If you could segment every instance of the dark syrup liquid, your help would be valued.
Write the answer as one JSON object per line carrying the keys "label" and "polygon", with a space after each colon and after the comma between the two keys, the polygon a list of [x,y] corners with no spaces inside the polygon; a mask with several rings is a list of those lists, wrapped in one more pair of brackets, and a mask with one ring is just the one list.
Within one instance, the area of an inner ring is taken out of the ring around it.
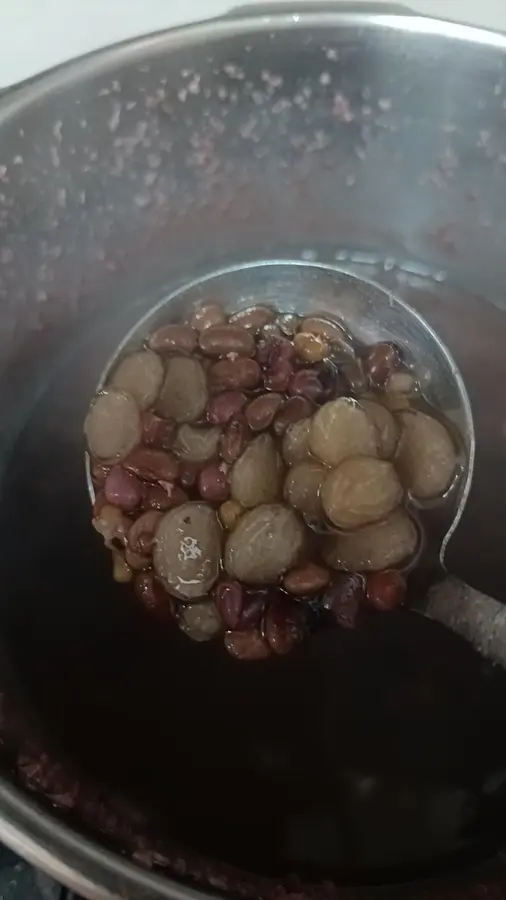
{"label": "dark syrup liquid", "polygon": [[[311,880],[382,881],[416,877],[491,853],[498,841],[504,812],[502,796],[487,799],[481,791],[484,778],[501,767],[506,756],[506,734],[497,714],[506,701],[506,674],[483,661],[470,646],[441,626],[405,610],[371,619],[356,631],[320,629],[293,654],[256,664],[239,663],[225,654],[220,643],[194,644],[174,627],[165,630],[148,618],[129,589],[112,581],[109,555],[91,528],[89,499],[83,474],[82,425],[98,376],[89,360],[98,359],[96,331],[90,328],[65,356],[56,361],[34,404],[28,409],[6,462],[0,516],[4,543],[0,621],[6,657],[27,710],[55,749],[90,776],[131,798],[146,810],[153,829],[191,848],[261,874],[279,876],[292,872]],[[116,321],[116,339],[125,331]]]}

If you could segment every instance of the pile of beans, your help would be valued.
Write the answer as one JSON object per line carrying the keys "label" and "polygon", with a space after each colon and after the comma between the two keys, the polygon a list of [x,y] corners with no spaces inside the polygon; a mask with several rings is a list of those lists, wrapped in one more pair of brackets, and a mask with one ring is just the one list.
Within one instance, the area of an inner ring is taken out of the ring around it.
{"label": "pile of beans", "polygon": [[421,401],[416,375],[401,346],[386,342],[362,346],[337,322],[325,316],[300,317],[258,305],[228,316],[219,305],[203,305],[186,324],[164,324],[149,335],[144,346],[123,356],[90,406],[84,427],[95,494],[93,524],[112,553],[114,579],[133,583],[137,595],[154,617],[175,618],[181,630],[198,642],[221,635],[228,653],[240,659],[262,659],[274,653],[284,654],[298,644],[315,621],[353,627],[368,610],[390,611],[403,602],[406,590],[405,571],[415,559],[424,536],[413,514],[414,506],[442,501],[458,475],[458,447],[441,416]]}

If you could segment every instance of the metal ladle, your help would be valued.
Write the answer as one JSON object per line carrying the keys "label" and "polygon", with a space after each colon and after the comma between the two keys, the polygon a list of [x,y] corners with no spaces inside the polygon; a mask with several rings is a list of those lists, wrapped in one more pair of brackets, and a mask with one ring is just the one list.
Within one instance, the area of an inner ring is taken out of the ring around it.
{"label": "metal ladle", "polygon": [[[437,510],[437,546],[433,555],[437,565],[432,574],[432,587],[414,600],[413,610],[443,624],[472,643],[478,651],[491,660],[506,665],[506,607],[447,573],[445,559],[449,545],[460,528],[472,482],[475,457],[475,435],[470,400],[460,371],[446,346],[423,318],[402,300],[375,282],[363,279],[334,266],[296,261],[275,260],[250,263],[222,270],[189,284],[165,298],[136,324],[106,364],[98,385],[98,391],[103,387],[120,356],[141,344],[148,333],[163,321],[187,319],[197,306],[210,300],[221,303],[230,312],[258,304],[272,305],[285,312],[305,315],[322,314],[339,321],[350,334],[365,344],[383,341],[393,341],[407,348],[413,361],[424,398],[444,415],[460,435],[466,465],[446,502]],[[87,475],[90,492],[93,497],[93,488],[88,465]]]}

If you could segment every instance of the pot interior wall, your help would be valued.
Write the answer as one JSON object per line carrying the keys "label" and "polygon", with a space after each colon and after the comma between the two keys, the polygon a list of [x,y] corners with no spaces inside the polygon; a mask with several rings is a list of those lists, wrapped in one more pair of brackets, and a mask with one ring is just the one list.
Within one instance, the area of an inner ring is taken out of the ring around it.
{"label": "pot interior wall", "polygon": [[91,529],[82,455],[82,424],[89,399],[110,352],[139,317],[173,288],[230,262],[274,256],[338,261],[395,289],[439,330],[464,374],[474,406],[478,444],[476,480],[463,530],[449,556],[462,575],[502,598],[505,421],[496,408],[497,389],[504,379],[504,121],[504,53],[501,40],[475,44],[467,37],[434,35],[415,25],[361,23],[327,14],[322,19],[281,17],[267,27],[251,20],[190,29],[90,59],[8,99],[0,126],[0,298],[2,527],[0,622],[4,651],[22,702],[53,745],[86,773],[141,802],[161,831],[202,852],[272,877],[295,871],[303,878],[378,881],[444,871],[495,852],[502,840],[506,795],[486,786],[505,764],[506,677],[441,627],[404,612],[355,633],[322,634],[290,658],[240,668],[217,647],[194,646],[173,628],[166,633],[144,616],[128,589],[112,584],[107,556]]}

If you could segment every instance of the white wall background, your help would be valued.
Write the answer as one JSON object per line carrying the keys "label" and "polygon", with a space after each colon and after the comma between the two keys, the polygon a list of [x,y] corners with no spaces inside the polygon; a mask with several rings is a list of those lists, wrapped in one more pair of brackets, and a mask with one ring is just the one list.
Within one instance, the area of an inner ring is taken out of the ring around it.
{"label": "white wall background", "polygon": [[[123,39],[189,21],[213,16],[246,0],[0,0],[0,86],[6,86],[71,57]],[[506,30],[506,0],[407,0],[406,5],[419,11],[469,23]]]}

